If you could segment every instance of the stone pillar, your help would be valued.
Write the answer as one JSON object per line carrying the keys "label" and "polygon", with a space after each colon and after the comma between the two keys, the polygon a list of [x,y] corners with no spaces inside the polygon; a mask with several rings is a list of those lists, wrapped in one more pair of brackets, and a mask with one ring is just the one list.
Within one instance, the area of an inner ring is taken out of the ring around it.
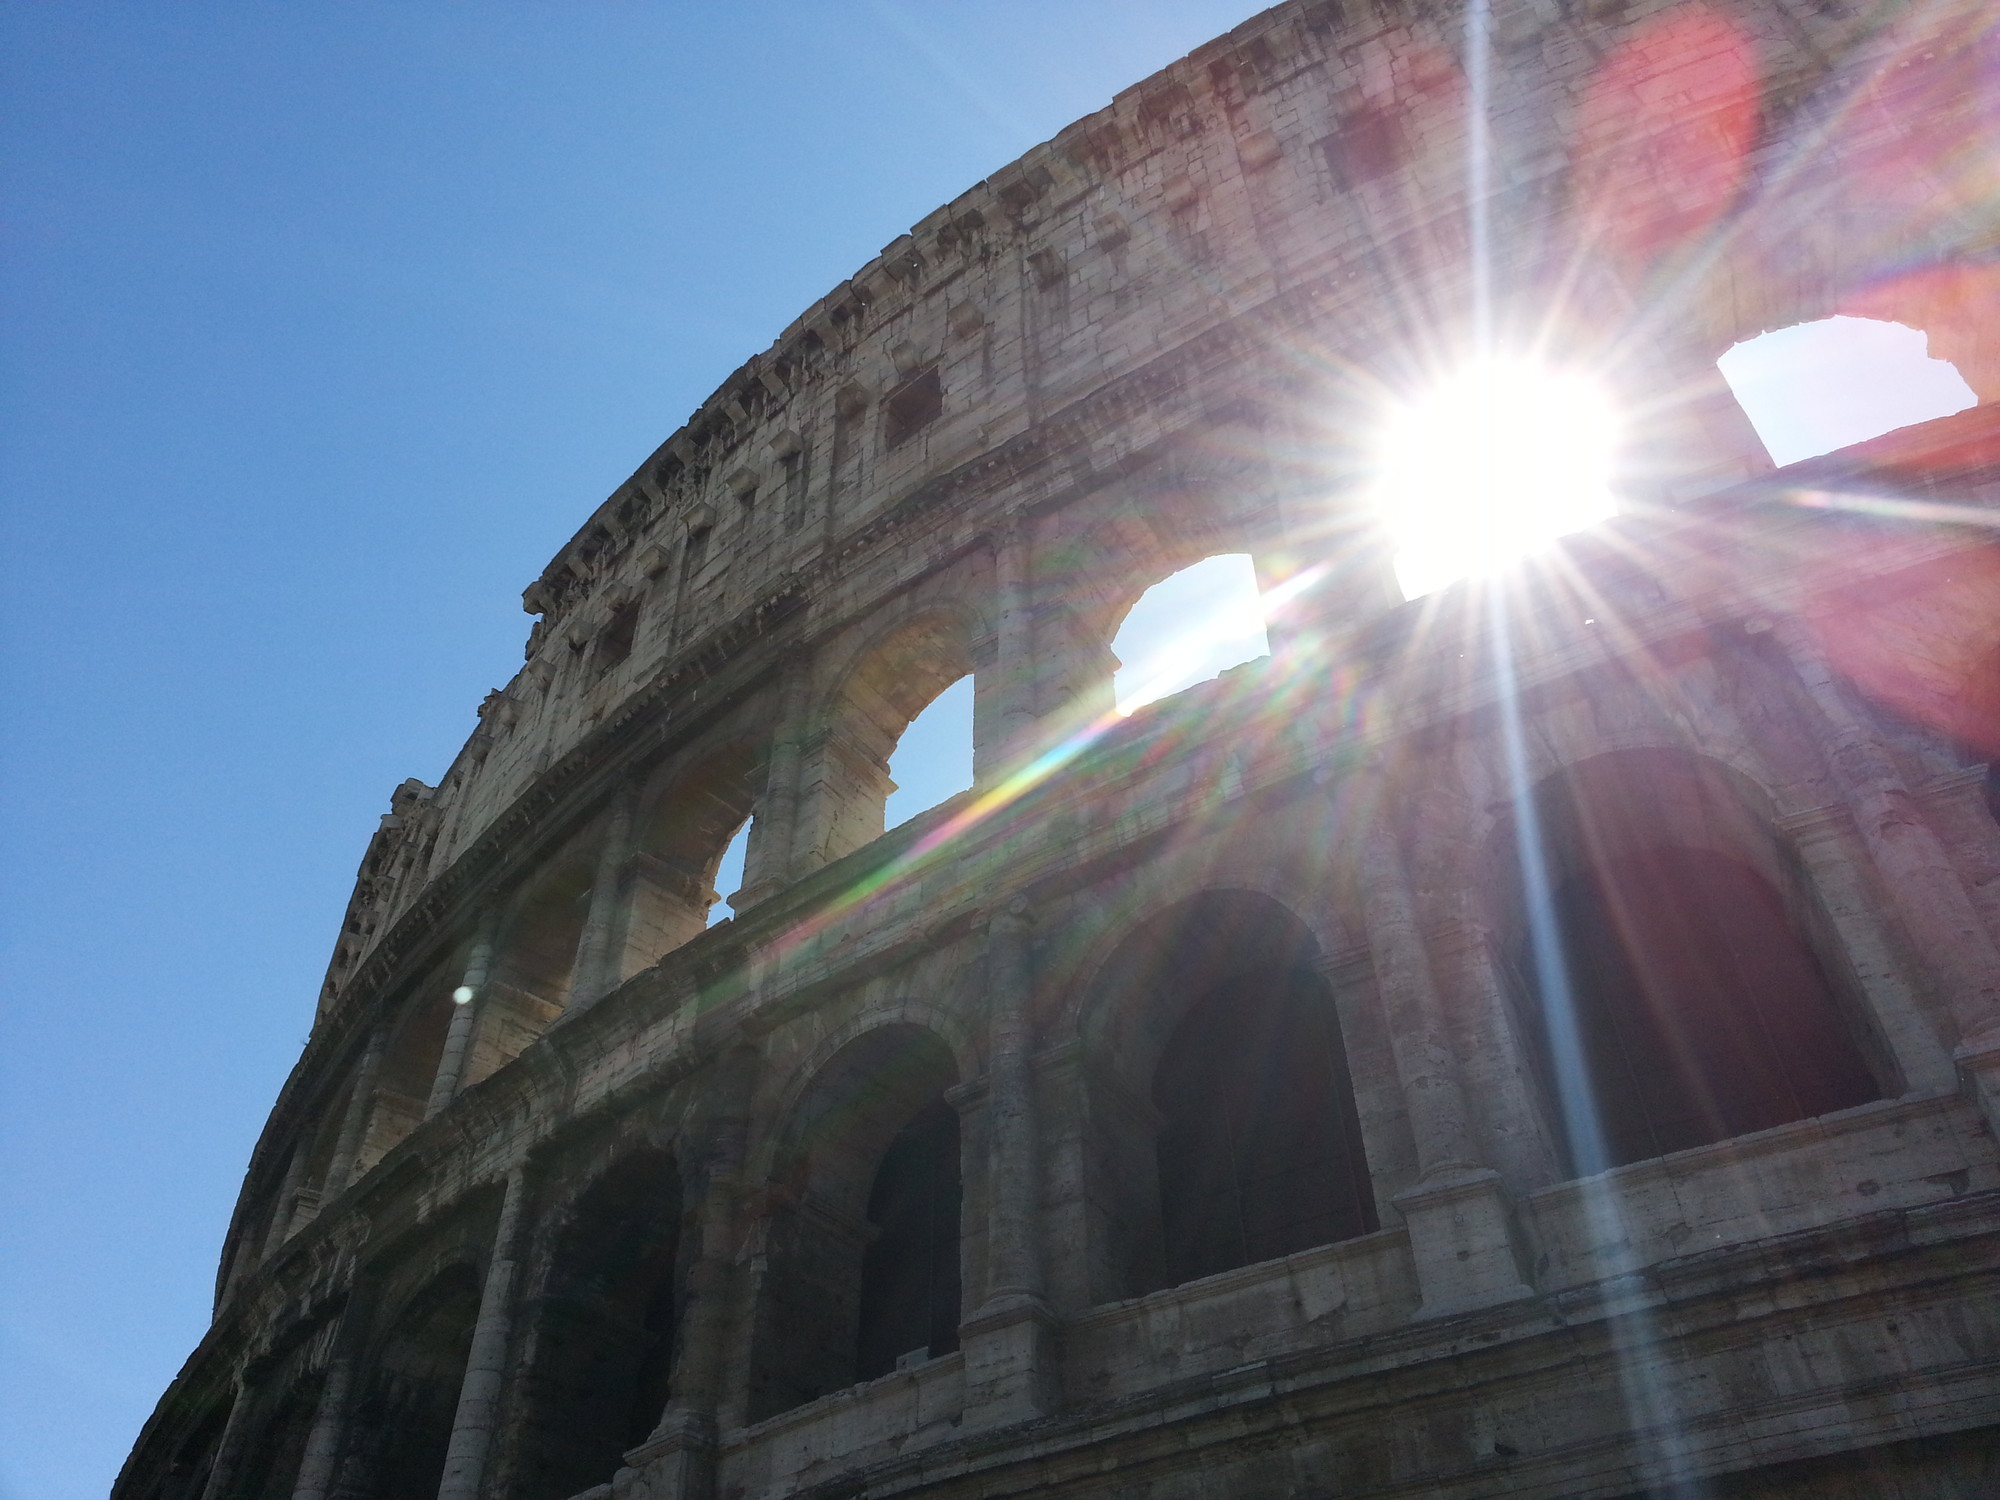
{"label": "stone pillar", "polygon": [[352,1181],[372,1109],[377,1081],[387,1045],[388,1027],[386,1022],[379,1022],[370,1033],[357,1069],[324,1185],[324,1197],[329,1202]]}
{"label": "stone pillar", "polygon": [[[1510,984],[1498,935],[1482,920],[1463,914],[1430,917],[1426,946],[1444,1013],[1461,1018],[1460,1075],[1473,1115],[1481,1162],[1497,1169],[1514,1191],[1525,1191],[1564,1179],[1559,1142],[1560,1120],[1548,1118],[1536,1093],[1533,1064],[1508,1013]],[[1419,907],[1437,913],[1422,875],[1412,880]]]}
{"label": "stone pillar", "polygon": [[989,1110],[992,1144],[989,1220],[989,1302],[1023,1296],[1040,1299],[1044,1292],[1039,1213],[1040,1187],[1039,1139],[1032,1067],[1033,1046],[1031,929],[1024,898],[1017,897],[989,923],[987,953],[989,993]]}
{"label": "stone pillar", "polygon": [[569,1012],[581,1012],[615,988],[621,977],[617,970],[615,939],[622,912],[627,867],[632,851],[632,827],[636,814],[637,786],[629,783],[616,792],[592,884],[587,914],[579,940],[567,1005]]}
{"label": "stone pillar", "polygon": [[497,946],[498,922],[497,912],[490,910],[480,920],[461,981],[452,994],[453,1012],[424,1116],[428,1120],[449,1105],[459,1089],[481,1008],[480,999],[491,972]]}
{"label": "stone pillar", "polygon": [[1051,600],[1037,612],[1037,657],[1038,749],[1078,733],[1089,733],[1115,712],[1115,675],[1118,663],[1108,641],[1099,634],[1096,625],[1069,600]]}
{"label": "stone pillar", "polygon": [[774,736],[767,761],[764,787],[746,848],[744,881],[735,910],[743,911],[786,887],[795,876],[795,848],[803,762],[802,741],[806,733],[811,685],[809,666],[801,660],[787,666],[780,685]]}
{"label": "stone pillar", "polygon": [[1481,1162],[1472,1138],[1469,1110],[1447,1033],[1404,866],[1386,810],[1387,789],[1379,776],[1367,778],[1362,876],[1366,936],[1418,1159],[1419,1181],[1392,1200],[1405,1218],[1422,1297],[1420,1317],[1443,1316],[1534,1295],[1522,1272],[1501,1177]]}
{"label": "stone pillar", "polygon": [[838,710],[830,707],[826,720],[810,726],[799,739],[800,777],[793,832],[787,848],[794,876],[802,878],[820,869],[840,851],[830,852],[831,833],[841,811],[841,765],[832,725]]}
{"label": "stone pillar", "polygon": [[989,1010],[988,1288],[986,1297],[961,1328],[966,1390],[966,1420],[976,1427],[1030,1419],[1058,1410],[1061,1400],[1054,1317],[1045,1299],[1041,1206],[1041,1168],[1033,1066],[1033,969],[1030,926],[1025,899],[1018,897],[989,921],[986,952]]}
{"label": "stone pillar", "polygon": [[975,785],[989,787],[1031,756],[1035,747],[1036,697],[1032,547],[1032,523],[1022,518],[1007,523],[995,538],[992,546],[997,617],[993,709],[989,723],[980,726],[975,745]]}
{"label": "stone pillar", "polygon": [[348,1406],[354,1382],[355,1364],[346,1319],[337,1331],[292,1493],[292,1500],[326,1500],[332,1488],[346,1427]]}
{"label": "stone pillar", "polygon": [[1477,1165],[1470,1139],[1469,1112],[1441,1020],[1429,958],[1424,948],[1400,851],[1380,809],[1375,810],[1363,844],[1362,878],[1366,936],[1417,1149],[1420,1179],[1460,1173]]}
{"label": "stone pillar", "polygon": [[489,1269],[486,1274],[447,1451],[438,1500],[477,1500],[493,1436],[512,1329],[513,1293],[525,1223],[526,1171],[517,1166],[507,1176]]}
{"label": "stone pillar", "polygon": [[736,1217],[748,1129],[749,1095],[756,1065],[755,1053],[745,1047],[727,1059],[716,1092],[721,1111],[713,1121],[703,1198],[698,1213],[696,1254],[686,1276],[669,1405],[647,1442],[626,1454],[627,1465],[614,1482],[614,1494],[644,1496],[646,1500],[712,1500],[715,1488],[716,1411],[728,1347],[736,1245]]}
{"label": "stone pillar", "polygon": [[[1773,633],[1828,730],[1827,765],[1882,878],[1915,954],[1949,1009],[1960,1043],[1959,1057],[1966,1066],[2000,1047],[2000,954],[1946,852],[1889,755],[1846,696],[1814,641],[1797,621],[1785,621]],[[1989,1119],[2000,1125],[1990,1093],[1985,1095]]]}
{"label": "stone pillar", "polygon": [[207,1479],[201,1491],[200,1500],[221,1500],[230,1493],[249,1440],[250,1410],[254,1400],[255,1382],[246,1370],[237,1374],[230,1411],[219,1439]]}

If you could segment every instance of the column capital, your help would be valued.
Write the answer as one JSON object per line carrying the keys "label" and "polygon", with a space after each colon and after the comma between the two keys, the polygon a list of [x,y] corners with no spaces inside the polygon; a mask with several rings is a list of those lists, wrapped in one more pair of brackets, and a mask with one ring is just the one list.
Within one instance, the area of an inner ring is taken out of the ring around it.
{"label": "column capital", "polygon": [[526,1231],[529,1174],[526,1162],[518,1162],[505,1173],[503,1195],[456,1408],[438,1500],[477,1500],[495,1431],[507,1352],[512,1339],[514,1281]]}
{"label": "column capital", "polygon": [[990,1123],[987,1300],[963,1330],[968,1416],[976,1426],[1023,1419],[1055,1410],[1059,1395],[1051,1319],[1043,1297],[1042,1170],[1033,1068],[1032,965],[1029,900],[1017,891],[993,912],[988,922],[989,1057],[987,1105]]}

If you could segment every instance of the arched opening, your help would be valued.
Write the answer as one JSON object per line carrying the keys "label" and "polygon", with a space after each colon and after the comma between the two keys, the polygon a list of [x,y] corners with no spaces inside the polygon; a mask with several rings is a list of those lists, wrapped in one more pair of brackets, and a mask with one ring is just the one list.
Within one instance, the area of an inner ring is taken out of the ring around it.
{"label": "arched opening", "polygon": [[1125,714],[1213,677],[1230,668],[1268,654],[1269,648],[1254,566],[1248,554],[1217,554],[1179,570],[1151,587],[1130,607],[1112,642],[1112,651],[1118,663],[1114,676],[1114,696],[1118,712]]}
{"label": "arched opening", "polygon": [[887,766],[894,787],[884,802],[884,826],[892,828],[973,786],[974,693],[972,676],[966,675],[946,687],[910,721],[897,740]]}
{"label": "arched opening", "polygon": [[352,1500],[436,1500],[479,1306],[479,1282],[470,1267],[459,1266],[441,1275],[407,1304],[391,1322],[378,1347],[364,1395],[349,1426],[350,1439],[336,1490]]}
{"label": "arched opening", "polygon": [[[478,990],[470,1043],[456,1087],[460,1093],[504,1067],[535,1041],[572,1001],[577,981],[580,942],[590,903],[593,862],[589,847],[573,841],[514,893],[497,928],[497,946],[487,980]],[[462,955],[451,986],[455,991],[466,960]]]}
{"label": "arched opening", "polygon": [[534,1359],[530,1376],[531,1414],[521,1442],[516,1490],[523,1495],[569,1496],[609,1481],[622,1463],[622,1454],[650,1436],[668,1402],[680,1302],[681,1180],[674,1158],[664,1151],[641,1151],[616,1164],[583,1194],[555,1246],[537,1316]]}
{"label": "arched opening", "polygon": [[[897,629],[866,653],[849,673],[831,707],[828,734],[808,774],[812,835],[820,862],[829,862],[872,842],[885,831],[888,800],[896,790],[889,763],[914,721],[973,670],[964,624],[953,615],[926,615]],[[898,758],[898,765],[928,788],[955,777],[959,761],[970,762],[969,688],[962,699],[948,697],[937,721],[926,728],[915,759]],[[914,794],[897,807],[906,816],[917,812]]]}
{"label": "arched opening", "polygon": [[[356,1101],[361,1079],[355,1078],[328,1093],[328,1103],[311,1129],[303,1131],[273,1199],[269,1216],[264,1222],[262,1239],[246,1236],[234,1251],[235,1257],[265,1255],[310,1223],[330,1197],[345,1185],[328,1180],[343,1125],[350,1109],[369,1106],[369,1101]],[[349,1072],[358,1071],[358,1060],[349,1060]]]}
{"label": "arched opening", "polygon": [[1533,803],[1549,877],[1547,904],[1562,976],[1541,973],[1529,924],[1536,904],[1516,890],[1512,965],[1523,1025],[1573,1173],[1589,1173],[1856,1105],[1882,1096],[1859,1031],[1809,937],[1809,916],[1798,883],[1771,834],[1747,809],[1722,770],[1678,752],[1646,750],[1604,754],[1544,783]]}
{"label": "arched opening", "polygon": [[164,1470],[147,1493],[149,1500],[201,1500],[212,1470],[229,1413],[228,1403],[225,1399],[212,1405],[176,1447]]}
{"label": "arched opening", "polygon": [[720,897],[709,909],[705,925],[711,927],[735,915],[734,902],[743,885],[752,823],[747,819],[731,838],[719,861],[714,886]]}
{"label": "arched opening", "polygon": [[634,831],[634,853],[628,867],[628,899],[619,976],[640,972],[726,914],[719,903],[741,885],[741,853],[737,853],[733,875],[724,871],[729,852],[746,841],[762,770],[762,759],[751,746],[731,744],[668,780],[644,809]]}
{"label": "arched opening", "polygon": [[944,1095],[957,1078],[950,1050],[933,1034],[913,1025],[893,1023],[851,1041],[820,1071],[799,1108],[777,1187],[753,1337],[750,1419],[759,1420],[892,1370],[912,1354],[934,1357],[956,1349],[961,1300],[959,1128],[955,1111]]}
{"label": "arched opening", "polygon": [[1330,987],[1318,972],[1316,944],[1300,922],[1276,903],[1252,892],[1208,892],[1154,918],[1123,941],[1098,981],[1100,1021],[1092,1116],[1094,1278],[1101,1299],[1129,1296],[1375,1231],[1378,1217],[1341,1030]]}
{"label": "arched opening", "polygon": [[502,1014],[518,1018],[535,1033],[566,1006],[573,986],[578,948],[587,913],[594,870],[589,851],[573,846],[532,876],[514,896],[502,926],[496,962],[481,997],[481,1042],[491,1031],[497,1040],[502,1025],[488,1026],[487,1021]]}
{"label": "arched opening", "polygon": [[1166,1282],[1173,1284],[1371,1232],[1377,1227],[1340,1034],[1324,982],[1309,970],[1281,962],[1229,974],[1195,1004],[1177,1028],[1153,1080],[1152,1097],[1162,1121],[1157,1149]]}
{"label": "arched opening", "polygon": [[1846,1107],[1879,1096],[1866,1065],[1836,1020],[1825,975],[1791,924],[1771,883],[1739,860],[1705,850],[1664,845],[1602,862],[1557,887],[1554,910],[1564,938],[1584,1057],[1596,1082],[1610,1164],[1644,1159]]}
{"label": "arched opening", "polygon": [[900,1130],[885,1151],[871,1187],[866,1218],[875,1235],[864,1255],[860,1282],[856,1380],[865,1381],[890,1372],[901,1362],[938,1356],[956,1349],[960,1299],[959,1236],[961,1206],[959,1118],[954,1107],[938,1096]]}
{"label": "arched opening", "polygon": [[1871,439],[1899,428],[1945,416],[1978,404],[1976,395],[1953,364],[1929,356],[1929,339],[1922,330],[1870,318],[1835,316],[1758,335],[1733,346],[1717,365],[1775,463],[1783,466]]}
{"label": "arched opening", "polygon": [[321,1384],[318,1376],[304,1377],[295,1371],[293,1379],[287,1380],[248,1449],[231,1491],[242,1500],[290,1500],[297,1480],[317,1406]]}
{"label": "arched opening", "polygon": [[450,980],[441,974],[432,974],[405,1003],[385,1047],[353,1173],[358,1178],[421,1123],[451,1022]]}

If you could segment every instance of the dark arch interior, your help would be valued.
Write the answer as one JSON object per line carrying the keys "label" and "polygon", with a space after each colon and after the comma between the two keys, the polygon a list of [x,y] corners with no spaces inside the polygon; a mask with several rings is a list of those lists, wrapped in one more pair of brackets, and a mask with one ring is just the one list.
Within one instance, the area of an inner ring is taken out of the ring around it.
{"label": "dark arch interior", "polygon": [[[1828,979],[1769,881],[1738,860],[1707,850],[1663,845],[1616,857],[1562,883],[1555,900],[1575,1011],[1575,1035],[1590,1082],[1606,1166],[1633,1162],[1822,1114],[1880,1097],[1875,1080],[1838,1011]],[[1538,1045],[1547,1055],[1549,1022],[1543,1010]]]}
{"label": "dark arch interior", "polygon": [[864,1253],[860,1288],[856,1379],[868,1380],[893,1371],[900,1357],[921,1350],[933,1357],[956,1350],[961,1296],[959,1253],[961,1199],[959,1118],[955,1109],[940,1096],[924,1107],[892,1140],[876,1172],[866,1215],[877,1234]]}
{"label": "dark arch interior", "polygon": [[777,1184],[752,1344],[749,1416],[755,1422],[894,1369],[898,1357],[921,1348],[937,1354],[955,1348],[959,1309],[960,1160],[958,1119],[943,1094],[957,1079],[952,1054],[937,1036],[916,1026],[895,1023],[850,1041],[821,1071],[800,1107],[795,1144]]}
{"label": "dark arch interior", "polygon": [[622,1463],[622,1454],[648,1438],[668,1403],[680,1293],[678,1270],[683,1190],[675,1160],[664,1152],[646,1151],[618,1163],[585,1192],[553,1252],[549,1277],[537,1311],[535,1355],[529,1381],[533,1413],[520,1451],[519,1494],[567,1496],[609,1481]]}
{"label": "dark arch interior", "polygon": [[[1131,1296],[1376,1230],[1379,1222],[1333,993],[1318,972],[1316,944],[1299,920],[1263,895],[1220,890],[1197,897],[1146,923],[1123,942],[1100,980],[1110,1019],[1099,1049],[1112,1073],[1093,1112],[1094,1278],[1103,1297]],[[1120,1097],[1148,1100],[1150,1109],[1115,1102]]]}
{"label": "dark arch interior", "polygon": [[199,1500],[206,1489],[229,1412],[227,1400],[212,1405],[176,1449],[168,1465],[147,1493],[151,1500]]}
{"label": "dark arch interior", "polygon": [[451,1022],[450,979],[443,973],[432,973],[403,1004],[403,1014],[389,1040],[378,1074],[356,1172],[364,1171],[409,1134],[421,1122]]}
{"label": "dark arch interior", "polygon": [[402,1312],[380,1347],[364,1397],[349,1428],[350,1444],[342,1465],[336,1491],[349,1500],[436,1500],[478,1309],[480,1288],[470,1268],[458,1267],[440,1277]]}
{"label": "dark arch interior", "polygon": [[1531,1052],[1552,1108],[1569,1172],[1586,1173],[1715,1142],[1879,1098],[1881,1087],[1788,894],[1789,868],[1769,835],[1734,797],[1723,773],[1669,752],[1643,751],[1600,756],[1543,789],[1535,803],[1547,856],[1565,985],[1537,972],[1525,902],[1514,912],[1514,978]]}
{"label": "dark arch interior", "polygon": [[321,1381],[314,1377],[290,1381],[263,1421],[243,1461],[242,1468],[229,1490],[242,1500],[289,1500],[295,1487],[316,1410]]}
{"label": "dark arch interior", "polygon": [[705,930],[714,897],[735,894],[715,889],[721,859],[736,833],[752,816],[764,765],[752,747],[732,744],[669,782],[635,827],[635,855],[628,873],[629,899],[621,972],[640,971]]}
{"label": "dark arch interior", "polygon": [[827,773],[840,791],[830,802],[831,816],[817,834],[828,861],[858,849],[883,834],[885,802],[893,786],[888,765],[906,728],[945,690],[974,670],[963,622],[946,616],[926,616],[901,627],[868,651],[850,672],[832,709]]}
{"label": "dark arch interior", "polygon": [[483,1004],[491,1008],[497,996],[549,1009],[551,1013],[567,1003],[573,979],[575,958],[589,900],[593,872],[588,861],[573,855],[541,874],[532,886],[519,894],[503,926],[497,954]]}
{"label": "dark arch interior", "polygon": [[1298,967],[1260,966],[1234,973],[1197,1001],[1181,1021],[1154,1076],[1153,1098],[1162,1120],[1158,1142],[1162,1258],[1169,1285],[1371,1232],[1378,1226],[1346,1061],[1330,993],[1315,973]]}

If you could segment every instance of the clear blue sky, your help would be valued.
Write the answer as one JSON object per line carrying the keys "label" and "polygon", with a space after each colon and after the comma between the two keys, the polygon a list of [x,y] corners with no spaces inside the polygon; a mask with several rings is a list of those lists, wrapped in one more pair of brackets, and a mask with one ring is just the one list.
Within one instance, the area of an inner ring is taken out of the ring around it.
{"label": "clear blue sky", "polygon": [[919,217],[1114,93],[1248,16],[1255,0],[647,4],[634,0],[87,4],[15,0],[0,7],[0,312],[0,505],[5,507],[0,939],[7,995],[0,1049],[0,1495],[9,1500],[96,1500],[207,1318],[217,1246],[256,1131],[300,1045],[360,851],[399,779],[437,779],[473,723],[473,705],[517,666],[527,626],[518,593],[580,522],[735,366]]}

